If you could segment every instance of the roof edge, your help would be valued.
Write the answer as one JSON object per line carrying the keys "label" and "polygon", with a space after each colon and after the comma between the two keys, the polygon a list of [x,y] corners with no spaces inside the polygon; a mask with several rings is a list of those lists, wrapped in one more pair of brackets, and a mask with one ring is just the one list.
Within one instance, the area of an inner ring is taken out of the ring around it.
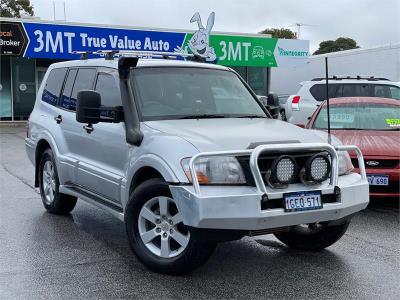
{"label": "roof edge", "polygon": [[[118,29],[137,30],[147,31],[162,32],[170,32],[189,33],[193,33],[197,31],[193,29],[185,29],[167,28],[145,27],[125,25],[116,24],[116,25],[105,24],[87,23],[73,22],[69,22],[62,20],[45,20],[38,18],[10,18],[0,17],[0,21],[18,22],[37,23],[43,24],[62,25],[76,26],[89,27],[97,27]],[[272,38],[271,34],[245,33],[216,31],[212,31],[212,35],[223,35],[244,36],[264,38]]]}

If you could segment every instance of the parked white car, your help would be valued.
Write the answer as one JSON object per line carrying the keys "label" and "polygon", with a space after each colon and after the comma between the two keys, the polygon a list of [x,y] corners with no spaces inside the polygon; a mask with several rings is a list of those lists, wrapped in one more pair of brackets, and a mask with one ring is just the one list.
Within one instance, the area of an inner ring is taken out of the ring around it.
{"label": "parked white car", "polygon": [[[329,98],[366,96],[400,99],[400,82],[393,82],[383,78],[365,77],[359,76],[355,78],[345,77],[335,77],[328,79],[329,89]],[[317,108],[326,98],[326,83],[325,78],[316,78],[312,80],[300,83],[301,87],[298,92],[298,93],[289,97],[286,103],[286,117],[288,122],[302,126],[305,126],[311,116]]]}

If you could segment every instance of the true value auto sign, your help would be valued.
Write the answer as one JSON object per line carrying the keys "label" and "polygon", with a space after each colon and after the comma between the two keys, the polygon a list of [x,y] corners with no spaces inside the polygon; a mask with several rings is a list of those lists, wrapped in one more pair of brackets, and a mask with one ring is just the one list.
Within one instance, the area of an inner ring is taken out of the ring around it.
{"label": "true value auto sign", "polygon": [[77,51],[120,50],[179,52],[201,54],[207,57],[206,61],[228,66],[253,66],[272,67],[288,65],[295,65],[305,63],[308,57],[309,41],[293,40],[284,40],[264,37],[260,35],[251,36],[239,35],[210,34],[214,16],[212,13],[205,28],[201,23],[200,17],[196,12],[191,21],[197,21],[198,30],[194,32],[163,31],[128,29],[71,25],[31,22],[19,22],[1,21],[0,49],[2,55],[17,55],[32,58],[67,59],[77,59],[78,55],[72,52]]}

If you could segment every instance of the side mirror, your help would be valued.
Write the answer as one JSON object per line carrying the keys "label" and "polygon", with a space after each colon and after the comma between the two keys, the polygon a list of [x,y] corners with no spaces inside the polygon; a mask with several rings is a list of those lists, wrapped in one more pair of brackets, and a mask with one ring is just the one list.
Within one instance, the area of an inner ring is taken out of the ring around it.
{"label": "side mirror", "polygon": [[77,122],[82,123],[95,124],[100,122],[101,95],[97,92],[92,90],[83,90],[78,92],[77,96],[76,117]]}
{"label": "side mirror", "polygon": [[83,90],[78,92],[77,96],[76,119],[79,123],[95,124],[100,122],[113,123],[118,123],[124,120],[124,114],[122,106],[111,107],[101,106],[101,96],[98,92],[91,90]]}
{"label": "side mirror", "polygon": [[279,99],[277,95],[273,93],[271,93],[267,96],[259,96],[259,99],[269,112],[275,120],[279,118],[279,109],[280,111]]}
{"label": "side mirror", "polygon": [[280,105],[278,95],[274,93],[269,93],[271,94],[268,94],[267,98],[267,102],[268,106],[273,107],[279,107]]}

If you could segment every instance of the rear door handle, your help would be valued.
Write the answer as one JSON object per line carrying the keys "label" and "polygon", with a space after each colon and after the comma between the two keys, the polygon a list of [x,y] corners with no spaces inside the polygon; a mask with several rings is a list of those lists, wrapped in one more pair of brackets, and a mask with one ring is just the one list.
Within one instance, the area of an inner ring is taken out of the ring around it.
{"label": "rear door handle", "polygon": [[93,124],[89,124],[84,126],[83,125],[83,130],[84,128],[89,135],[94,129],[92,125]]}
{"label": "rear door handle", "polygon": [[54,117],[54,120],[58,123],[56,124],[60,124],[62,121],[62,116],[60,115],[56,116],[58,117]]}

